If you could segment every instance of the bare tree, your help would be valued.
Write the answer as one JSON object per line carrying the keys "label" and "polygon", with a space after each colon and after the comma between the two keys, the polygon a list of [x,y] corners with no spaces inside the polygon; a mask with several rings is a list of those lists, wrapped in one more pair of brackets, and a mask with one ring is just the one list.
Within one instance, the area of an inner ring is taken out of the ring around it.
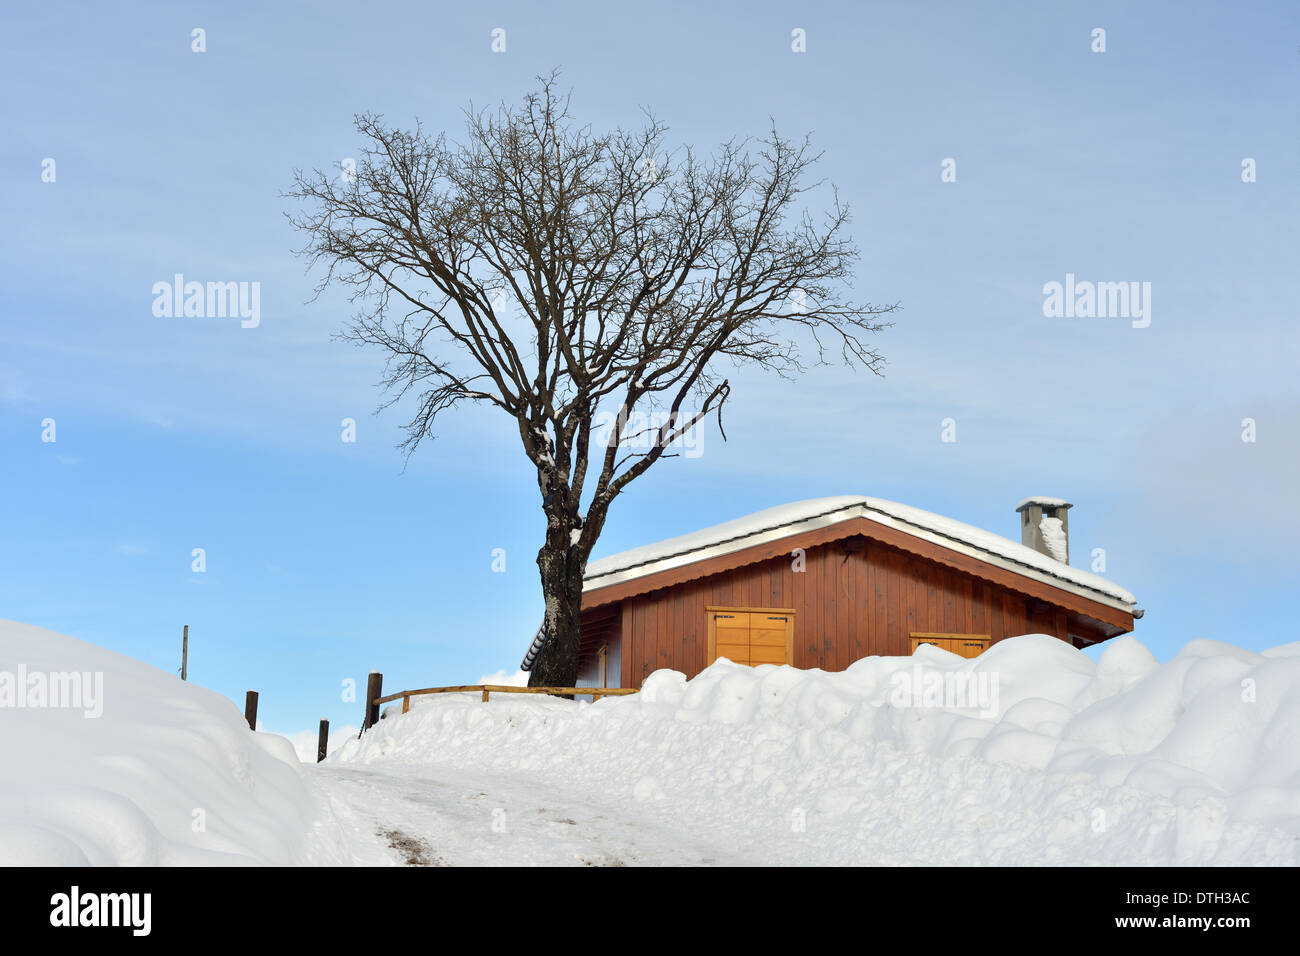
{"label": "bare tree", "polygon": [[884,359],[863,338],[887,326],[878,319],[898,307],[857,304],[845,298],[857,250],[846,234],[850,215],[835,195],[831,209],[816,219],[800,206],[807,172],[816,160],[807,140],[796,144],[771,131],[764,139],[725,142],[706,160],[687,147],[670,155],[663,146],[667,129],[648,112],[642,128],[598,134],[574,122],[551,74],[517,106],[467,114],[464,141],[388,127],[379,115],[360,115],[355,122],[367,145],[354,170],[344,175],[296,171],[292,195],[307,211],[289,218],[309,239],[301,254],[325,270],[318,292],[333,282],[347,287],[360,310],[342,338],[387,352],[382,409],[410,396],[415,406],[401,448],[409,455],[428,436],[438,415],[468,400],[494,406],[514,419],[525,454],[535,472],[547,529],[537,559],[545,601],[545,646],[530,675],[533,686],[573,685],[577,676],[582,583],[587,562],[615,498],[708,416],[720,416],[730,388],[718,365],[755,365],[783,376],[802,371],[797,333],[822,365],[832,357],[879,373]]}

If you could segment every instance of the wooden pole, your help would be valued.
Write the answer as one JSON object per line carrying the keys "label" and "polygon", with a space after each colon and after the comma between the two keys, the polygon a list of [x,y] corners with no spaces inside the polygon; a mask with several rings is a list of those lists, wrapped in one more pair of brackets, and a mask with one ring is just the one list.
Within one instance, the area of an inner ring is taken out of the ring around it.
{"label": "wooden pole", "polygon": [[188,625],[184,625],[183,630],[183,645],[182,654],[181,679],[184,682],[187,678],[187,663],[188,641]]}
{"label": "wooden pole", "polygon": [[321,719],[319,725],[319,729],[317,759],[318,763],[324,760],[327,754],[327,748],[329,729],[329,721],[325,719]]}
{"label": "wooden pole", "polygon": [[245,717],[250,729],[256,731],[256,719],[258,704],[258,692],[250,690],[246,694]]}
{"label": "wooden pole", "polygon": [[375,703],[377,698],[382,697],[382,673],[372,671],[368,678],[363,724],[363,731],[369,728],[379,721],[380,704]]}

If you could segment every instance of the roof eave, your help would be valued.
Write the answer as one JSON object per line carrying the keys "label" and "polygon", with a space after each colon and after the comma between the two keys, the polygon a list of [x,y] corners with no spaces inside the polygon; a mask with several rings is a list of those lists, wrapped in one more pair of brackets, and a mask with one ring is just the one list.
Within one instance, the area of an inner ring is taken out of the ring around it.
{"label": "roof eave", "polygon": [[[594,606],[707,575],[717,571],[690,572],[690,567],[733,555],[737,567],[776,557],[781,551],[772,547],[777,542],[814,535],[811,547],[864,531],[876,539],[893,538],[884,542],[909,549],[896,535],[920,541],[1105,607],[1132,617],[1135,605],[1105,592],[997,554],[859,504],[745,536],[745,546],[737,549],[731,541],[697,549],[688,561],[677,560],[686,555],[672,555],[638,566],[642,570],[622,569],[588,579],[584,584],[584,605]],[[867,524],[848,527],[856,518]],[[869,534],[873,528],[892,533]],[[589,596],[596,599],[595,603],[586,603]]]}

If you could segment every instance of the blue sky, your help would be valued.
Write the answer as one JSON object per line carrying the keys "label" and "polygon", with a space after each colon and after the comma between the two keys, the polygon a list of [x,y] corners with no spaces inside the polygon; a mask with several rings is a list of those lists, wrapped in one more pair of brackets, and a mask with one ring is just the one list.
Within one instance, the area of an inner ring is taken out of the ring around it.
{"label": "blue sky", "polygon": [[[1216,638],[1256,649],[1296,639],[1288,610],[1297,575],[1300,249],[1300,6],[1279,4],[714,4],[211,4],[31,5],[8,12],[3,36],[0,234],[0,616],[49,627],[176,670],[182,623],[191,625],[191,678],[237,699],[257,688],[265,725],[286,732],[358,720],[340,685],[379,668],[392,688],[468,681],[516,665],[541,613],[534,558],[542,526],[535,482],[506,420],[486,409],[460,412],[402,469],[398,412],[373,417],[381,356],[330,341],[350,310],[333,292],[314,302],[283,197],[295,167],[329,167],[359,151],[351,116],[364,109],[458,134],[463,107],[518,99],[537,75],[561,67],[578,115],[598,127],[636,124],[646,104],[671,126],[670,142],[706,148],[733,135],[810,132],[825,155],[820,170],[854,207],[863,296],[904,305],[895,327],[874,341],[890,361],[884,380],[831,367],[788,383],[738,371],[724,442],[713,428],[702,433],[702,456],[661,463],[616,504],[596,557],[798,498],[858,492],[905,502],[1015,537],[1015,503],[1028,493],[1069,497],[1073,563],[1105,547],[1108,574],[1134,592],[1147,612],[1136,633],[1163,660],[1192,638]],[[261,283],[261,323],[154,317],[151,287],[173,277]],[[1042,285],[1065,278],[1152,283],[1152,324],[1137,330],[1124,318],[1044,318]],[[358,421],[357,443],[339,440],[345,417]],[[206,549],[207,572],[190,572],[194,547]],[[940,441],[942,419],[957,421],[957,442]],[[791,52],[792,29],[806,30],[807,53]],[[507,573],[492,573],[492,549],[505,548]],[[206,53],[190,52],[193,28],[206,30]],[[506,29],[506,53],[490,51],[495,27]],[[944,159],[956,160],[957,182],[940,182]],[[1106,53],[1090,50],[1095,27],[1106,29]],[[1242,419],[1256,420],[1257,441],[1242,442]],[[1257,182],[1240,178],[1246,157],[1256,160]],[[45,418],[55,419],[57,441],[41,442]],[[41,181],[45,158],[56,160],[55,182]]]}

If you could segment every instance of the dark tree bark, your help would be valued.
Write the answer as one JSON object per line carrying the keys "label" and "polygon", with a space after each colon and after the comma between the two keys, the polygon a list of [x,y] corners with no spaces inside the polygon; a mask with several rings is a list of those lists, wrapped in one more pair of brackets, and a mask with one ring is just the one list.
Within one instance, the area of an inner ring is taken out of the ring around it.
{"label": "dark tree bark", "polygon": [[854,303],[847,295],[857,250],[847,235],[849,211],[832,195],[831,209],[817,219],[802,206],[806,175],[817,155],[771,131],[761,141],[727,141],[706,161],[687,148],[671,155],[664,147],[666,128],[650,115],[642,129],[598,134],[574,123],[550,76],[518,106],[467,114],[463,143],[387,126],[375,114],[356,117],[365,145],[354,173],[297,172],[291,193],[307,210],[290,219],[308,238],[302,254],[325,271],[319,289],[338,282],[361,308],[342,338],[386,352],[384,408],[407,399],[415,405],[401,448],[409,455],[428,437],[438,414],[470,400],[511,415],[538,485],[547,530],[537,560],[545,602],[546,646],[531,672],[532,685],[572,685],[576,679],[582,580],[587,562],[616,497],[709,416],[720,416],[731,389],[720,364],[752,364],[784,376],[802,371],[799,334],[819,365],[834,357],[879,373],[884,360],[863,338],[887,326],[879,318],[898,307]]}

